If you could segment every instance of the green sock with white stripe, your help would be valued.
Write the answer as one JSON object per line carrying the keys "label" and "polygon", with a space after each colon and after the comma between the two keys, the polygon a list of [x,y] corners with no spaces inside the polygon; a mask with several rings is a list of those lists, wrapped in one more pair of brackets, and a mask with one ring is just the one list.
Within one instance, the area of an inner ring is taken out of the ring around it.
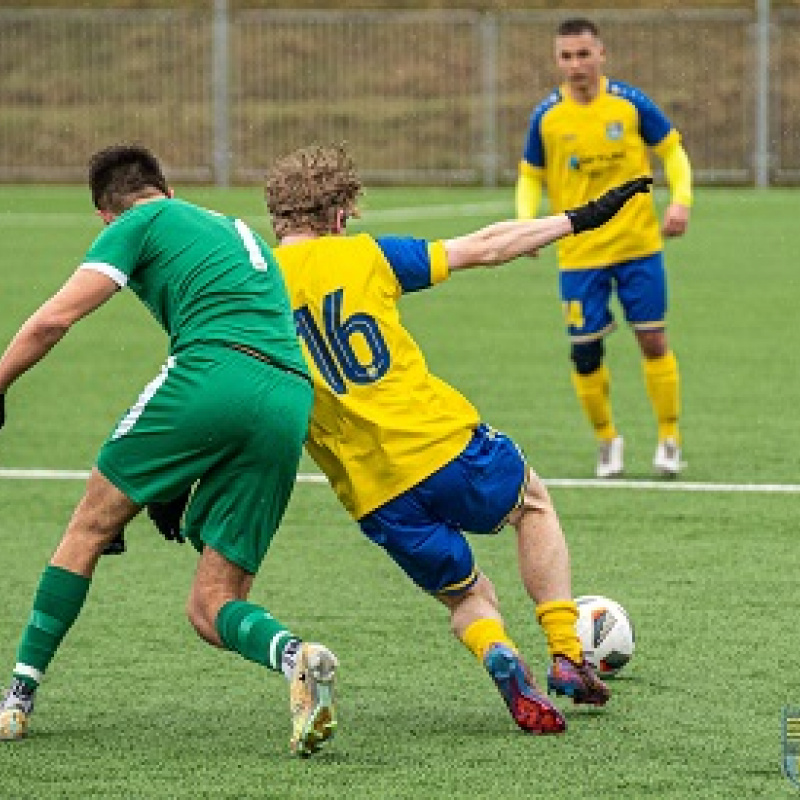
{"label": "green sock with white stripe", "polygon": [[88,592],[91,579],[50,564],[43,573],[34,600],[32,611],[17,652],[17,662],[13,675],[34,690],[42,680],[45,671],[65,635],[79,615]]}
{"label": "green sock with white stripe", "polygon": [[218,613],[215,623],[216,630],[226,648],[236,652],[247,659],[263,665],[277,672],[284,672],[282,663],[284,650],[290,642],[296,640],[293,634],[261,607],[245,601],[233,600],[224,604]]}

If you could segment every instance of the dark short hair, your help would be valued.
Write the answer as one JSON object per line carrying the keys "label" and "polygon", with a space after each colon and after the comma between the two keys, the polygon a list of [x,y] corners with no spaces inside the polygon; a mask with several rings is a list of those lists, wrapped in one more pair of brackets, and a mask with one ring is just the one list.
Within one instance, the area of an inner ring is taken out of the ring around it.
{"label": "dark short hair", "polygon": [[100,210],[120,213],[130,207],[136,199],[151,195],[156,192],[168,195],[169,188],[158,159],[145,147],[135,144],[119,144],[107,147],[97,152],[91,157],[89,165],[89,182],[94,206]]}
{"label": "dark short hair", "polygon": [[559,26],[557,30],[557,35],[562,36],[567,36],[578,35],[588,32],[597,37],[599,33],[597,26],[590,19],[577,17],[564,20]]}

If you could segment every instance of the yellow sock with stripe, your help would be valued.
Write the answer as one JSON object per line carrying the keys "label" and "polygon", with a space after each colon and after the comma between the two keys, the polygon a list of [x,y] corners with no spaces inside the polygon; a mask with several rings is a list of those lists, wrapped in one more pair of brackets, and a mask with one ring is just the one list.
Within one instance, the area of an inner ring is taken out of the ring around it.
{"label": "yellow sock with stripe", "polygon": [[679,443],[678,419],[680,410],[679,387],[679,374],[677,360],[673,352],[670,351],[663,356],[655,359],[644,359],[642,365],[647,391],[658,425],[658,435],[659,441],[670,437]]}
{"label": "yellow sock with stripe", "polygon": [[501,621],[493,618],[481,618],[469,624],[461,636],[461,640],[468,649],[482,662],[487,650],[494,644],[504,644],[516,653],[518,651],[516,645],[508,636]]}
{"label": "yellow sock with stripe", "polygon": [[607,367],[604,363],[598,369],[591,373],[583,375],[573,370],[572,375],[572,383],[578,399],[585,415],[591,424],[598,439],[605,440],[610,440],[616,437],[617,433],[612,420],[612,413],[610,397],[610,374]]}
{"label": "yellow sock with stripe", "polygon": [[536,606],[536,618],[546,634],[548,646],[551,657],[557,654],[564,654],[577,663],[582,661],[582,647],[576,631],[576,624],[578,617],[578,611],[576,603],[572,600],[557,600],[541,603]]}
{"label": "yellow sock with stripe", "polygon": [[43,573],[34,600],[30,617],[21,639],[17,654],[17,661],[13,674],[31,689],[35,689],[41,681],[45,671],[56,652],[63,638],[80,613],[90,586],[90,579],[56,566],[48,565]]}

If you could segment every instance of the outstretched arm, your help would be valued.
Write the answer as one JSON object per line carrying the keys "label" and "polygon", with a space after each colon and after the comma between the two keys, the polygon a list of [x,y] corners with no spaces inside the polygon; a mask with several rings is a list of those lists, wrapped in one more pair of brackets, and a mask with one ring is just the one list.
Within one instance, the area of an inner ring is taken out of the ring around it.
{"label": "outstretched arm", "polygon": [[501,264],[537,249],[570,234],[576,234],[599,227],[609,221],[629,199],[638,193],[648,193],[653,178],[641,177],[610,190],[599,198],[562,214],[529,220],[508,220],[492,224],[466,235],[444,242],[450,271],[478,266],[489,266]]}
{"label": "outstretched arm", "polygon": [[4,393],[15,380],[45,356],[49,351],[67,332],[74,323],[94,310],[109,299],[120,288],[111,278],[95,270],[78,269],[57,293],[43,304],[19,329],[0,359],[0,396]]}
{"label": "outstretched arm", "polygon": [[531,253],[543,246],[574,232],[567,214],[560,214],[536,219],[512,220],[497,222],[466,235],[444,242],[450,271],[478,266],[490,266],[502,264],[518,256]]}

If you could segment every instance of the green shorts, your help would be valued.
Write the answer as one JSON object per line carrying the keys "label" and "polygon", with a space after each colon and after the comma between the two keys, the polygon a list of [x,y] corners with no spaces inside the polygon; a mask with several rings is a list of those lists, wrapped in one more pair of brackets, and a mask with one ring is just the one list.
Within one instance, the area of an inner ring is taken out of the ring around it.
{"label": "green shorts", "polygon": [[97,463],[99,471],[137,504],[145,505],[152,501],[167,501],[196,483],[186,514],[184,533],[199,551],[207,544],[251,574],[256,573],[283,516],[293,489],[313,401],[313,389],[307,379],[220,344],[196,345],[169,358],[158,377],[146,386],[135,405],[123,416],[100,450]]}

